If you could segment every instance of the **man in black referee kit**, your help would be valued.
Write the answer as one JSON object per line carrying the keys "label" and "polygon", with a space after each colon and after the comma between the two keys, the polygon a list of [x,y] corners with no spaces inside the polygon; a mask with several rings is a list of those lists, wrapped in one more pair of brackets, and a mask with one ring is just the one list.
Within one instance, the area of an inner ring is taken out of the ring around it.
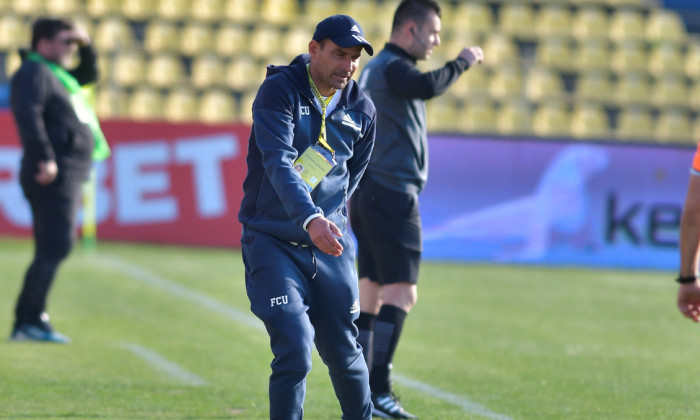
{"label": "man in black referee kit", "polygon": [[390,41],[378,55],[366,65],[360,76],[359,85],[377,106],[377,139],[370,163],[350,206],[352,227],[357,238],[361,313],[356,323],[359,329],[359,340],[370,368],[370,384],[375,415],[386,418],[416,418],[402,407],[392,390],[390,379],[391,362],[407,315],[417,300],[417,281],[422,249],[421,230],[418,196],[427,181],[428,159],[425,100],[441,94],[471,66],[483,60],[483,53],[480,47],[464,48],[456,59],[431,72],[421,73],[416,67],[416,60],[428,59],[434,47],[440,45],[441,13],[439,5],[431,0],[404,0],[399,5],[394,16]]}

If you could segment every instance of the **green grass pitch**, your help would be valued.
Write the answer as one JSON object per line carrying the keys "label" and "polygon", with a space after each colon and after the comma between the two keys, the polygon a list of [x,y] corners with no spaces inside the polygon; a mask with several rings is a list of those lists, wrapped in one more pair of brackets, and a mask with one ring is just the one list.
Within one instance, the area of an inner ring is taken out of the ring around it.
{"label": "green grass pitch", "polygon": [[[674,273],[618,271],[539,267],[424,263],[421,273],[418,304],[409,316],[394,364],[396,376],[395,386],[407,408],[424,419],[587,419],[692,419],[700,417],[700,400],[695,394],[700,346],[700,327],[681,317],[675,309]],[[33,248],[28,240],[1,238],[0,249],[0,419],[263,419],[267,418],[267,381],[271,356],[266,333],[249,312],[239,251],[234,250],[100,243],[96,252],[86,252],[78,246],[60,271],[52,292],[49,310],[56,328],[73,339],[69,346],[7,342],[15,299]],[[307,384],[306,419],[339,419],[341,414],[324,366],[317,356]]]}

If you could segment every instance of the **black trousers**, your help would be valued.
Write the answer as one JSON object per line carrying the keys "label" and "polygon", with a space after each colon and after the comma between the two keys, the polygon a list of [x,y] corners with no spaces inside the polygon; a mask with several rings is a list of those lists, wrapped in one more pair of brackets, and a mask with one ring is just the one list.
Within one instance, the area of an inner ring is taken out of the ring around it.
{"label": "black trousers", "polygon": [[15,309],[15,326],[30,323],[39,324],[41,315],[46,309],[47,298],[59,265],[69,254],[75,241],[77,212],[80,204],[83,177],[58,172],[58,177],[50,184],[46,186],[39,185],[33,180],[22,180],[21,184],[25,196],[30,204],[33,221],[33,233],[35,245],[34,258],[25,274],[24,281]]}

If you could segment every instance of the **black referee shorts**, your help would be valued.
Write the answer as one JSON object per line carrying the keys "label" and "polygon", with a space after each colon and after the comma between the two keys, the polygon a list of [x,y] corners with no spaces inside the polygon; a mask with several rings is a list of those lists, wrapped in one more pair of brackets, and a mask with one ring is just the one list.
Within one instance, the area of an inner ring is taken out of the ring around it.
{"label": "black referee shorts", "polygon": [[377,282],[381,285],[403,282],[417,284],[422,250],[422,229],[417,195],[390,190],[365,177],[360,186],[353,195],[350,205],[350,217],[352,228],[358,243],[358,273],[360,278],[368,277],[372,281]]}

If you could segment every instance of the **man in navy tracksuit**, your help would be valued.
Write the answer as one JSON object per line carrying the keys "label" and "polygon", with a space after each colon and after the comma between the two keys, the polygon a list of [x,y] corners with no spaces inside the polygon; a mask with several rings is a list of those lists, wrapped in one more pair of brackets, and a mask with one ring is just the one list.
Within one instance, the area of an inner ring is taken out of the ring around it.
{"label": "man in navy tracksuit", "polygon": [[313,343],[326,364],[345,419],[370,419],[372,411],[367,367],[356,339],[357,330],[353,322],[360,312],[357,276],[354,266],[354,244],[347,232],[348,218],[346,204],[364,172],[369,161],[375,138],[375,107],[351,78],[357,68],[363,47],[372,56],[373,50],[356,21],[347,16],[335,15],[320,22],[309,45],[309,54],[298,55],[289,66],[270,66],[253,104],[253,122],[247,158],[248,172],[243,185],[244,196],[238,217],[244,228],[241,239],[247,291],[252,311],[265,323],[274,356],[269,385],[270,419],[298,419],[303,417],[306,377],[311,368]]}

